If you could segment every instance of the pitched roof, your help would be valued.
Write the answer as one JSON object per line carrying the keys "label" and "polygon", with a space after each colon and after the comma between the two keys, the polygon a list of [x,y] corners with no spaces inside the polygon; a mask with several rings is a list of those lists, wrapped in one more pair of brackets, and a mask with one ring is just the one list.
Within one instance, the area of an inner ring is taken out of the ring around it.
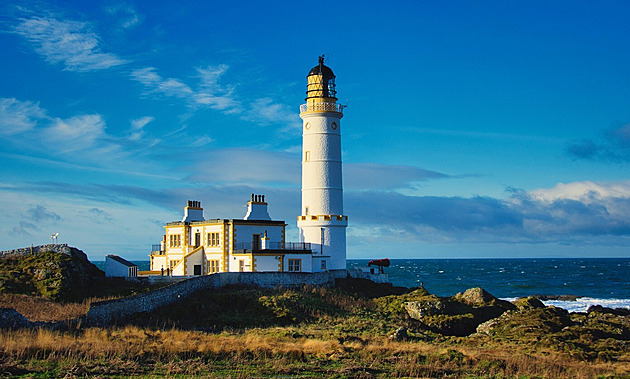
{"label": "pitched roof", "polygon": [[117,255],[107,255],[106,257],[124,265],[129,267],[133,267],[137,266],[137,265],[122,258]]}

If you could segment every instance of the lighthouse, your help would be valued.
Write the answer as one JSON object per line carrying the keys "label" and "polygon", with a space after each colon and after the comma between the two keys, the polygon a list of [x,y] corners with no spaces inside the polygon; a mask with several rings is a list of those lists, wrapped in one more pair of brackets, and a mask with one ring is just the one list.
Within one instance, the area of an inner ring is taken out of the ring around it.
{"label": "lighthouse", "polygon": [[302,242],[310,243],[313,255],[313,271],[334,270],[346,270],[346,229],[348,222],[347,216],[343,214],[343,199],[340,120],[343,116],[343,105],[337,103],[334,72],[324,64],[323,55],[319,60],[318,65],[312,68],[307,76],[306,104],[300,106],[300,117],[303,121],[302,178],[302,201],[301,212],[297,224]]}

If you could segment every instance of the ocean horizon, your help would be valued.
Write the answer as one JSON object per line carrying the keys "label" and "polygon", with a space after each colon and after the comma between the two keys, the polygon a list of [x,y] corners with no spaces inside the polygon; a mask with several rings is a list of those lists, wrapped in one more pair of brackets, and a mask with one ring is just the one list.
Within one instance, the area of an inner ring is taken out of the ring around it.
{"label": "ocean horizon", "polygon": [[[630,258],[501,258],[475,259],[463,258],[461,259],[391,259],[391,265],[385,271],[393,285],[411,288],[423,285],[430,293],[440,296],[450,296],[474,287],[481,287],[496,297],[509,300],[521,297],[537,295],[552,296],[578,296],[576,301],[556,300],[545,300],[544,304],[557,306],[573,312],[584,312],[592,305],[601,305],[606,307],[630,309]],[[369,259],[347,259],[347,268],[366,267]],[[140,270],[149,270],[149,261],[134,261]],[[104,261],[94,261],[99,268],[104,269]]]}

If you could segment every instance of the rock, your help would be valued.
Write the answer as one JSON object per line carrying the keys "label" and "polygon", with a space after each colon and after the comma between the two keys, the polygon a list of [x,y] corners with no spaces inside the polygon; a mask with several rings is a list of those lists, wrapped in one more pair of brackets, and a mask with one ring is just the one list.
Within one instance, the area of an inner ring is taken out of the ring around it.
{"label": "rock", "polygon": [[394,341],[403,341],[408,339],[409,338],[408,333],[406,328],[402,327],[399,327],[393,334],[389,336],[390,339]]}
{"label": "rock", "polygon": [[568,295],[543,295],[537,294],[533,296],[535,297],[542,301],[556,300],[563,301],[575,301],[582,296]]}
{"label": "rock", "polygon": [[0,329],[10,329],[27,328],[32,324],[21,314],[14,309],[10,308],[0,308]]}
{"label": "rock", "polygon": [[512,302],[520,310],[530,309],[535,308],[545,308],[545,305],[537,298],[532,296],[524,298],[520,298]]}
{"label": "rock", "polygon": [[438,299],[423,301],[413,301],[405,303],[405,308],[408,314],[411,318],[419,320],[426,316],[431,315],[443,314],[446,308],[445,303]]}
{"label": "rock", "polygon": [[470,305],[477,305],[490,303],[498,299],[483,289],[479,287],[473,288],[467,290],[463,293],[459,293],[454,296],[453,299],[462,303]]}
{"label": "rock", "polygon": [[600,306],[602,305],[593,305],[588,308],[587,313],[589,314],[594,312],[601,313],[610,314],[618,316],[629,316],[630,314],[630,310],[621,308],[614,308],[616,309]]}
{"label": "rock", "polygon": [[421,327],[443,335],[464,336],[475,333],[480,324],[497,317],[509,310],[515,310],[516,306],[506,301],[498,299],[481,288],[473,288],[449,298],[440,298],[434,295],[426,296],[416,301],[406,302],[405,308],[409,317],[418,321]]}

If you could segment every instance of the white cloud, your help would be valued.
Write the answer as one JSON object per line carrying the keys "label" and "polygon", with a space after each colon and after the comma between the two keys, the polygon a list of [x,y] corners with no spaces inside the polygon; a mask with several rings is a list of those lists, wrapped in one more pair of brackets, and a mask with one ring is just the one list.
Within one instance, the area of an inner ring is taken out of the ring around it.
{"label": "white cloud", "polygon": [[132,71],[131,75],[132,79],[136,80],[143,84],[147,89],[147,93],[170,97],[175,97],[185,100],[190,107],[195,108],[209,108],[221,111],[226,114],[242,113],[240,102],[234,98],[234,87],[225,86],[219,85],[219,78],[227,70],[228,66],[224,65],[218,66],[209,66],[205,68],[197,68],[199,80],[195,88],[193,88],[179,79],[173,78],[164,78],[157,73],[157,69],[153,67],[146,67]]}
{"label": "white cloud", "polygon": [[30,42],[36,52],[44,57],[47,62],[65,65],[65,70],[74,71],[87,71],[107,69],[128,63],[128,61],[120,58],[114,54],[102,52],[100,40],[97,34],[93,32],[90,23],[68,20],[60,20],[50,16],[41,17],[33,16],[32,18],[19,18],[19,23],[12,28],[13,33],[20,35]]}
{"label": "white cloud", "polygon": [[128,29],[137,26],[141,22],[141,18],[134,8],[127,4],[122,4],[117,4],[104,7],[106,13],[112,15],[120,15],[121,17],[119,21],[120,25],[123,29]]}
{"label": "white cloud", "polygon": [[92,115],[81,115],[72,117],[68,119],[56,119],[50,127],[46,129],[46,136],[54,145],[64,152],[74,151],[87,149],[93,147],[98,139],[104,136],[105,123],[101,115],[94,114]]}
{"label": "white cloud", "polygon": [[11,135],[21,133],[33,129],[39,120],[46,118],[46,113],[36,104],[29,102],[24,102],[17,100],[14,98],[0,98],[0,135]]}
{"label": "white cloud", "polygon": [[[154,119],[148,116],[132,120],[129,135],[122,137],[112,136],[106,132],[106,122],[101,114],[81,114],[66,118],[59,118],[47,115],[46,110],[31,102],[12,99],[0,99],[0,142],[12,146],[12,153],[6,152],[4,156],[45,166],[61,165],[67,168],[94,170],[110,169],[116,171],[120,169],[122,162],[132,163],[138,171],[144,166],[151,175],[155,174],[155,166],[151,171],[147,167],[153,163],[145,159],[139,160],[139,156],[146,156],[148,147],[154,146],[160,140],[145,137],[144,128]],[[133,174],[148,175],[140,171]]]}
{"label": "white cloud", "polygon": [[197,71],[199,75],[200,82],[199,89],[195,98],[195,102],[202,105],[206,105],[213,109],[220,110],[228,114],[241,113],[241,105],[234,97],[234,86],[226,86],[219,84],[220,77],[228,70],[229,66],[222,64],[217,66],[208,66],[204,68],[198,68]]}
{"label": "white cloud", "polygon": [[162,78],[156,71],[158,70],[152,66],[144,68],[133,70],[131,74],[132,79],[137,80],[149,89],[148,93],[155,93],[161,95],[189,99],[194,93],[190,87],[184,83],[176,79],[171,78],[167,79]]}
{"label": "white cloud", "polygon": [[131,77],[145,86],[148,94],[183,99],[191,109],[207,108],[216,110],[226,114],[238,114],[244,120],[264,125],[269,124],[285,124],[287,129],[299,131],[300,122],[292,108],[284,104],[275,102],[271,97],[259,98],[246,102],[238,98],[235,85],[225,84],[220,83],[221,79],[229,69],[229,65],[222,64],[214,66],[210,65],[202,68],[197,68],[197,82],[191,84],[176,78],[165,78],[160,75],[155,67],[148,67],[132,70]]}
{"label": "white cloud", "polygon": [[610,198],[630,199],[630,181],[607,182],[602,182],[598,183],[589,181],[583,181],[564,184],[562,182],[551,188],[545,189],[539,189],[527,192],[532,199],[547,203],[550,203],[554,201],[566,199],[589,203]]}
{"label": "white cloud", "polygon": [[145,126],[154,120],[154,117],[149,116],[145,116],[131,121],[132,129],[131,127],[131,132],[128,138],[132,141],[137,141],[141,139],[145,134],[144,129]]}
{"label": "white cloud", "polygon": [[296,112],[286,105],[274,102],[271,98],[266,97],[254,100],[251,104],[249,109],[243,119],[263,124],[274,123],[285,123],[294,126],[298,126],[295,130],[299,131],[300,122]]}

